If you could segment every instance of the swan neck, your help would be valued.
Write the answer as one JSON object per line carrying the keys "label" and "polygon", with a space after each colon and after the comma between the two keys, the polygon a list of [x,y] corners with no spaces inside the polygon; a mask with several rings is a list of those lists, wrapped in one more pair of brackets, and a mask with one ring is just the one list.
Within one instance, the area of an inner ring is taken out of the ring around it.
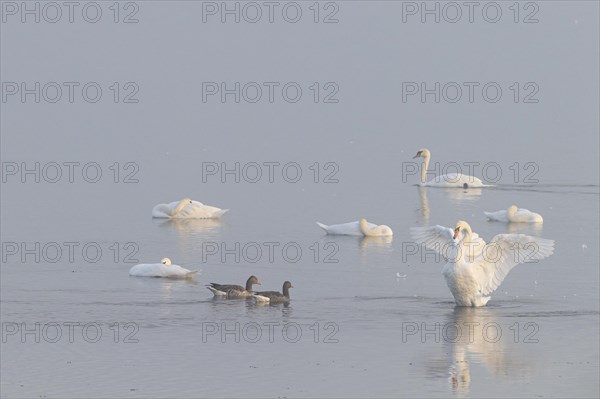
{"label": "swan neck", "polygon": [[370,232],[370,229],[366,220],[363,219],[359,221],[359,226],[360,230],[365,236],[369,236]]}
{"label": "swan neck", "polygon": [[287,298],[291,297],[289,295],[289,288],[286,286],[284,286],[283,289],[283,295]]}
{"label": "swan neck", "polygon": [[517,209],[516,209],[513,207],[509,207],[507,210],[507,217],[509,220],[513,218],[516,215]]}
{"label": "swan neck", "polygon": [[425,184],[426,182],[426,180],[427,172],[430,160],[430,156],[429,154],[425,154],[422,165],[421,172],[421,184]]}
{"label": "swan neck", "polygon": [[171,216],[174,216],[178,214],[189,202],[190,201],[182,200],[178,205],[173,211]]}
{"label": "swan neck", "polygon": [[465,233],[464,235],[463,242],[471,242],[472,234],[471,229],[469,228],[464,228]]}
{"label": "swan neck", "polygon": [[251,279],[252,278],[249,278],[246,283],[246,285],[245,290],[248,291],[252,291],[252,287],[253,285]]}

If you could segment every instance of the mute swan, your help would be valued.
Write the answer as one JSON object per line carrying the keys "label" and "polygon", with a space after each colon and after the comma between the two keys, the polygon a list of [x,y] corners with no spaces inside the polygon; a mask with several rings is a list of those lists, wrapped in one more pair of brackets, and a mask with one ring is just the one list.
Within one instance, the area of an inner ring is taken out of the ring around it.
{"label": "mute swan", "polygon": [[252,275],[247,279],[245,288],[239,285],[227,285],[212,283],[206,286],[215,296],[224,296],[228,299],[247,298],[253,295],[252,287],[254,284],[261,285],[261,283],[258,278]]}
{"label": "mute swan", "polygon": [[132,267],[129,272],[130,276],[145,277],[155,277],[178,278],[184,278],[182,279],[192,278],[199,271],[192,271],[172,264],[170,258],[163,258],[159,264],[139,264]]}
{"label": "mute swan", "polygon": [[283,294],[279,292],[275,291],[271,291],[257,292],[253,294],[253,298],[258,302],[275,304],[273,303],[286,303],[290,301],[289,289],[293,287],[290,281],[285,281],[282,288]]}
{"label": "mute swan", "polygon": [[371,237],[392,236],[393,232],[391,228],[385,225],[379,225],[368,223],[366,219],[362,218],[358,221],[334,225],[325,225],[319,222],[316,222],[318,226],[325,230],[327,234],[332,235],[366,236]]}
{"label": "mute swan", "polygon": [[216,207],[205,205],[200,202],[186,198],[180,201],[173,202],[166,204],[160,204],[155,206],[152,211],[152,217],[157,218],[186,218],[211,219],[220,218],[228,209],[223,210]]}
{"label": "mute swan", "polygon": [[519,208],[515,205],[511,205],[507,210],[503,210],[494,212],[484,212],[485,215],[492,221],[508,222],[523,223],[543,223],[543,219],[541,215],[530,211],[523,208]]}
{"label": "mute swan", "polygon": [[473,233],[468,223],[463,221],[457,221],[454,230],[441,226],[411,228],[411,235],[416,242],[447,257],[448,262],[444,267],[442,272],[458,306],[485,306],[490,299],[490,294],[497,289],[511,269],[521,263],[546,258],[554,252],[554,241],[520,234],[497,234],[474,259],[470,260],[463,253],[462,242],[473,242]]}
{"label": "mute swan", "polygon": [[464,175],[461,173],[450,173],[435,177],[428,182],[426,180],[427,172],[431,156],[429,149],[420,149],[412,159],[420,157],[424,159],[421,168],[421,176],[419,185],[430,187],[458,187],[462,188],[479,187],[491,187],[491,185],[486,185],[478,178],[468,175]]}

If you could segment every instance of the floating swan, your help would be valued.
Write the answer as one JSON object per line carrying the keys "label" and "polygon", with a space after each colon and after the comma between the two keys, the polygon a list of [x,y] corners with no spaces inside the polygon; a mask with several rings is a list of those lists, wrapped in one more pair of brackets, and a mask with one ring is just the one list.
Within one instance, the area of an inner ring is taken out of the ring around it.
{"label": "floating swan", "polygon": [[315,223],[330,235],[366,236],[371,237],[392,236],[393,232],[391,228],[385,225],[379,225],[368,223],[366,219],[363,218],[358,221],[334,225],[325,225],[319,222]]}
{"label": "floating swan", "polygon": [[289,289],[293,287],[290,281],[285,281],[282,289],[283,293],[275,291],[271,291],[257,292],[253,294],[253,298],[258,302],[263,303],[272,303],[270,304],[279,303],[286,303],[290,301]]}
{"label": "floating swan", "polygon": [[253,295],[252,287],[254,284],[261,285],[261,283],[258,278],[252,275],[247,279],[245,288],[239,285],[227,285],[212,283],[206,286],[212,293],[213,291],[214,296],[225,297],[228,299],[247,298]]}
{"label": "floating swan", "polygon": [[511,205],[507,210],[503,210],[494,212],[484,212],[488,219],[492,221],[508,222],[523,223],[543,223],[543,219],[541,215],[530,211],[523,208],[519,208],[515,205]]}
{"label": "floating swan", "polygon": [[481,187],[491,187],[491,185],[486,185],[478,178],[468,175],[464,175],[461,173],[450,173],[435,177],[428,182],[426,181],[426,177],[431,155],[429,149],[420,149],[412,159],[420,157],[424,159],[421,168],[421,176],[419,185],[430,187],[458,187],[462,188]]}
{"label": "floating swan", "polygon": [[129,272],[130,276],[145,277],[154,277],[177,278],[182,279],[192,278],[199,271],[192,271],[172,264],[170,258],[163,258],[160,264],[139,264],[132,267]]}
{"label": "floating swan", "polygon": [[454,230],[441,226],[411,228],[411,235],[416,242],[447,257],[449,261],[444,267],[442,272],[458,306],[485,306],[490,299],[490,294],[497,289],[511,269],[521,263],[546,258],[554,252],[554,241],[520,234],[497,234],[474,259],[470,260],[464,254],[464,245],[473,242],[474,233],[467,222],[460,221],[455,224]]}
{"label": "floating swan", "polygon": [[228,209],[224,210],[216,207],[205,205],[200,202],[185,198],[185,199],[167,204],[160,204],[155,206],[152,211],[152,217],[157,218],[186,218],[211,219],[220,218]]}

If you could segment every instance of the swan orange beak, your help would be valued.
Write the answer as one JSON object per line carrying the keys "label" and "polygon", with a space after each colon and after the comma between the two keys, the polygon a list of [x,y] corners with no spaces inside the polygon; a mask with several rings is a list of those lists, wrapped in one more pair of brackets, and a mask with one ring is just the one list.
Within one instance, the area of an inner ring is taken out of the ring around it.
{"label": "swan orange beak", "polygon": [[416,154],[413,158],[414,159],[419,157],[420,156],[420,152]]}

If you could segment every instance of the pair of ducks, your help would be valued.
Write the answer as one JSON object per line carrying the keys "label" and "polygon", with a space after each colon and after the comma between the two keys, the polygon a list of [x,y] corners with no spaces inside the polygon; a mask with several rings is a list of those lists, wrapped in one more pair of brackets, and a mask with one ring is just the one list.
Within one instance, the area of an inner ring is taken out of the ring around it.
{"label": "pair of ducks", "polygon": [[[262,285],[256,276],[252,275],[247,279],[245,288],[239,285],[211,283],[206,286],[213,293],[215,297],[224,297],[228,299],[233,299],[254,298],[257,302],[264,303],[286,303],[290,301],[289,289],[294,287],[289,281],[285,281],[282,289],[282,293],[275,291],[269,291],[255,292],[251,289],[253,285]],[[141,277],[157,277],[177,279],[185,279],[192,278],[199,271],[191,271],[178,265],[173,265],[169,258],[163,258],[160,264],[139,264],[132,267],[129,272],[130,276]]]}
{"label": "pair of ducks", "polygon": [[256,302],[267,303],[287,303],[290,299],[289,289],[294,287],[288,280],[283,283],[282,292],[272,291],[268,291],[256,292],[252,290],[253,285],[261,285],[261,283],[256,276],[251,275],[246,282],[245,288],[239,285],[211,283],[206,286],[214,295],[216,297],[223,297],[229,299],[242,299],[252,297]]}

